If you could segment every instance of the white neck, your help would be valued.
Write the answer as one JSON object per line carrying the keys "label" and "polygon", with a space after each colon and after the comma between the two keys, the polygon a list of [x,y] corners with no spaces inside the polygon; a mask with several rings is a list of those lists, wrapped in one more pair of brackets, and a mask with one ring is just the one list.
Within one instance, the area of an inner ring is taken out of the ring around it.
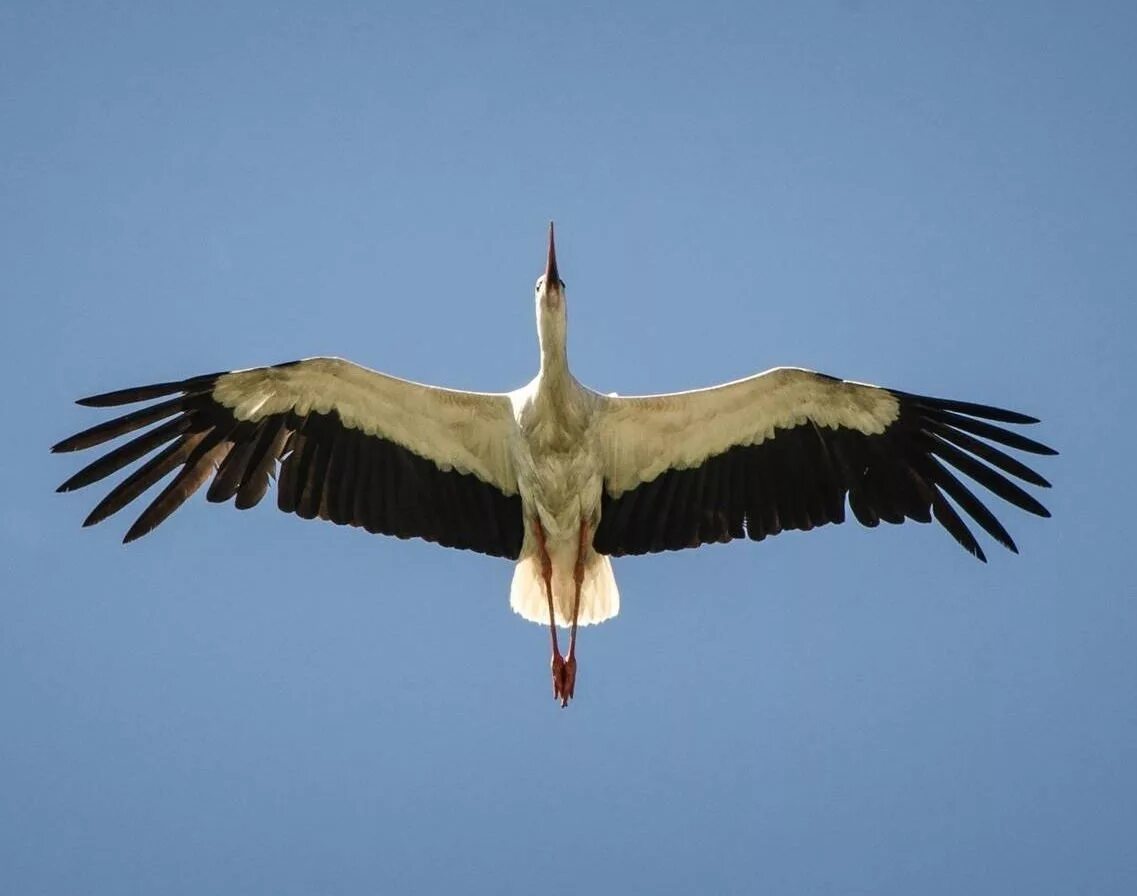
{"label": "white neck", "polygon": [[538,302],[537,316],[538,334],[541,356],[541,374],[543,378],[563,378],[568,372],[566,344],[567,324],[563,294],[550,301],[544,298]]}

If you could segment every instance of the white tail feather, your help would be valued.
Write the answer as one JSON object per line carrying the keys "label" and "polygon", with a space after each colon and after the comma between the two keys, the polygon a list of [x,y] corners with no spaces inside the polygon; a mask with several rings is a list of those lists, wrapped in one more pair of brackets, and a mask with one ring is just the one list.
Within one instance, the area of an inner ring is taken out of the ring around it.
{"label": "white tail feather", "polygon": [[[602,622],[617,615],[619,608],[619,595],[609,557],[593,553],[587,561],[581,593],[578,624],[583,626]],[[510,592],[510,604],[513,611],[529,621],[547,625],[549,620],[548,602],[540,570],[540,564],[535,556],[521,558],[516,565]],[[553,581],[554,609],[555,621],[558,626],[567,627],[571,626],[574,591],[572,567],[554,564]]]}

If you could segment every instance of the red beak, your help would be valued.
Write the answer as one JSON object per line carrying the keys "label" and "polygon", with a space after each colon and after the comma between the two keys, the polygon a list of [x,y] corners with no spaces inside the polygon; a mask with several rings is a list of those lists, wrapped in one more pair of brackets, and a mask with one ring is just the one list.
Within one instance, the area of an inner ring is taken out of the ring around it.
{"label": "red beak", "polygon": [[548,252],[545,279],[546,284],[554,283],[559,285],[560,281],[557,266],[555,250],[554,223],[550,221],[549,230]]}

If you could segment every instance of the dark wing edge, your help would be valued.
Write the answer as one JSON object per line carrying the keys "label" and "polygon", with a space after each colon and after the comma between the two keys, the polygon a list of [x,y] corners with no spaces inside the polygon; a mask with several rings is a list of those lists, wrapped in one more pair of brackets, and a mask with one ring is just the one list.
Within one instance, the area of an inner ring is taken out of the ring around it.
{"label": "dark wing edge", "polygon": [[173,471],[177,473],[127,530],[125,544],[154,530],[212,477],[206,496],[211,503],[233,502],[239,510],[254,507],[262,500],[279,468],[278,508],[307,519],[319,518],[401,538],[418,537],[447,546],[516,560],[524,537],[520,496],[508,495],[473,474],[443,468],[394,441],[346,426],[337,412],[281,413],[243,422],[212,396],[221,373],[126,389],[79,399],[79,405],[101,408],[165,399],[89,428],[52,446],[53,453],[82,450],[151,427],[93,461],[58,487],[60,493],[91,485],[147,457],[99,502],[82,524],[90,527],[117,512]]}
{"label": "dark wing edge", "polygon": [[1016,543],[991,511],[951,470],[961,473],[1014,506],[1040,517],[1051,516],[1043,505],[1009,477],[1043,489],[1051,484],[1030,467],[998,448],[996,444],[1034,455],[1056,455],[1056,450],[995,423],[1030,425],[1038,419],[1000,408],[888,390],[899,400],[898,418],[881,433],[872,436],[850,428],[820,426],[811,422],[775,431],[775,436],[759,444],[733,447],[692,468],[669,470],[614,497],[605,489],[594,546],[598,552],[615,556],[652,553],[747,537],[755,542],[787,530],[804,530],[845,520],[846,499],[857,521],[868,527],[911,520],[940,523],[965,550],[986,563],[986,554],[956,507],[1008,550],[1018,553]]}

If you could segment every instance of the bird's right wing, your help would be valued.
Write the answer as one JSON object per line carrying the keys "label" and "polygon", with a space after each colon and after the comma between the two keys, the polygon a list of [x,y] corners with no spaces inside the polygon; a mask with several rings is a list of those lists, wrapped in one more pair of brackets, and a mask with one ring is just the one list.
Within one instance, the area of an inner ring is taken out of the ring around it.
{"label": "bird's right wing", "polygon": [[604,463],[602,514],[593,542],[598,552],[615,555],[671,550],[745,537],[756,540],[790,529],[804,530],[844,520],[846,497],[857,519],[868,526],[911,519],[926,522],[935,517],[966,550],[984,560],[982,549],[947,497],[994,538],[1014,551],[1014,541],[990,511],[948,468],[955,468],[995,494],[1029,512],[1048,517],[1047,509],[1004,473],[1041,488],[1049,484],[1040,475],[990,442],[1037,454],[1055,454],[1052,449],[993,423],[1030,424],[1036,419],[990,406],[926,397],[843,380],[802,369],[780,368],[718,387],[674,394],[636,397],[599,396],[597,427]]}
{"label": "bird's right wing", "polygon": [[210,375],[107,393],[80,400],[79,404],[103,408],[171,397],[95,426],[56,444],[54,452],[85,449],[153,424],[158,424],[98,459],[65,482],[58,490],[69,491],[96,482],[147,455],[153,455],[102,500],[83,524],[92,525],[117,511],[175,469],[178,473],[131,527],[125,541],[142,536],[162,522],[215,473],[206,498],[217,503],[232,500],[242,510],[261,501],[280,462],[278,503],[281,510],[401,537],[419,537],[448,546],[513,558],[520,552],[523,530],[521,503],[508,448],[515,423],[508,395],[454,391],[402,380],[335,358],[312,358],[279,365]]}

